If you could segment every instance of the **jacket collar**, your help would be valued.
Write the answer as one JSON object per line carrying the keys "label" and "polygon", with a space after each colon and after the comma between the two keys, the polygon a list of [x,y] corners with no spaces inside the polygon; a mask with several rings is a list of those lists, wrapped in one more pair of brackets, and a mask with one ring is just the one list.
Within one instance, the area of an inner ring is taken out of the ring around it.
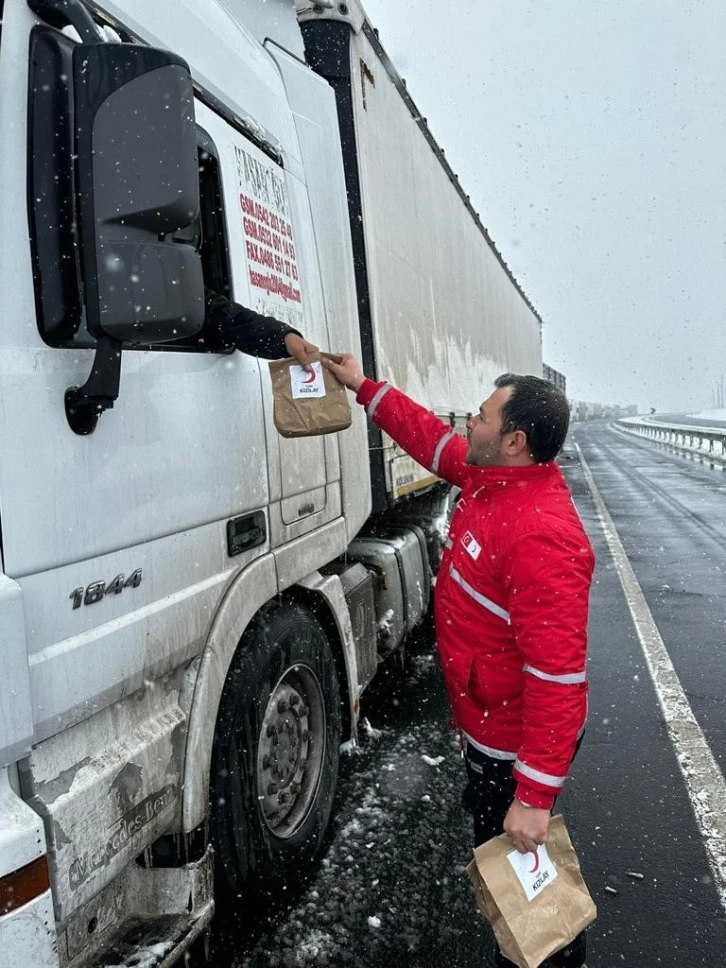
{"label": "jacket collar", "polygon": [[469,466],[470,481],[478,487],[502,485],[510,483],[528,483],[546,479],[559,474],[559,469],[555,461],[542,462],[523,466],[506,466],[502,465],[490,466]]}

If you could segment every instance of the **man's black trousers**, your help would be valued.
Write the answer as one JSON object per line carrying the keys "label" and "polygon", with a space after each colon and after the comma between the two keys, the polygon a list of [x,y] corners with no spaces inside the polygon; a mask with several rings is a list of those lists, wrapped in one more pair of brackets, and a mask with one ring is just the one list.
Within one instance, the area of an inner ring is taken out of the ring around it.
{"label": "man's black trousers", "polygon": [[[468,782],[462,798],[463,807],[474,816],[475,847],[502,833],[506,814],[515,796],[516,782],[512,776],[512,761],[495,759],[484,754],[467,742],[465,746],[465,760]],[[586,941],[584,931],[566,948],[550,957],[549,962],[556,968],[582,968],[586,958]],[[516,968],[513,963],[497,952],[497,965],[501,968]]]}

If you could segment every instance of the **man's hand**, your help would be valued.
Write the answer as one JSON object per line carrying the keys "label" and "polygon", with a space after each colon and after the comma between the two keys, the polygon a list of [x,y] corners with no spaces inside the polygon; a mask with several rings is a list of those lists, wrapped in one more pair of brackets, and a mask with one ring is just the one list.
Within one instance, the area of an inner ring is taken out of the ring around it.
{"label": "man's hand", "polygon": [[546,842],[549,827],[550,815],[549,810],[523,806],[521,802],[515,799],[508,810],[504,823],[504,830],[512,839],[517,850],[522,853],[535,852],[538,846]]}
{"label": "man's hand", "polygon": [[324,357],[322,362],[325,367],[331,371],[342,384],[356,393],[366,378],[362,371],[362,367],[352,355],[353,354],[345,353],[340,355],[341,363],[336,363],[329,359]]}
{"label": "man's hand", "polygon": [[310,357],[319,351],[318,347],[304,339],[303,337],[293,333],[289,333],[284,338],[284,343],[289,356],[294,358],[307,372],[312,372]]}

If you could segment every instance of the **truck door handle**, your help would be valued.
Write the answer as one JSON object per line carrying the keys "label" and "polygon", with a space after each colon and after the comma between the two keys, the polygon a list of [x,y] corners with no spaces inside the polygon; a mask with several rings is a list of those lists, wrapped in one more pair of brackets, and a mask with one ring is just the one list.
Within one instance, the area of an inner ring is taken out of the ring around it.
{"label": "truck door handle", "polygon": [[264,543],[267,537],[265,515],[260,511],[227,521],[227,537],[228,555],[231,557]]}

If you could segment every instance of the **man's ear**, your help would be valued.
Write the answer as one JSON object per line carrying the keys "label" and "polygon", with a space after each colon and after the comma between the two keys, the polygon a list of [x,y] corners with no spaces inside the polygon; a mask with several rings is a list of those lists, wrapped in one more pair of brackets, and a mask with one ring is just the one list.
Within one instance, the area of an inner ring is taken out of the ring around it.
{"label": "man's ear", "polygon": [[505,446],[507,456],[516,458],[525,453],[529,453],[529,447],[526,433],[519,429],[508,434]]}

